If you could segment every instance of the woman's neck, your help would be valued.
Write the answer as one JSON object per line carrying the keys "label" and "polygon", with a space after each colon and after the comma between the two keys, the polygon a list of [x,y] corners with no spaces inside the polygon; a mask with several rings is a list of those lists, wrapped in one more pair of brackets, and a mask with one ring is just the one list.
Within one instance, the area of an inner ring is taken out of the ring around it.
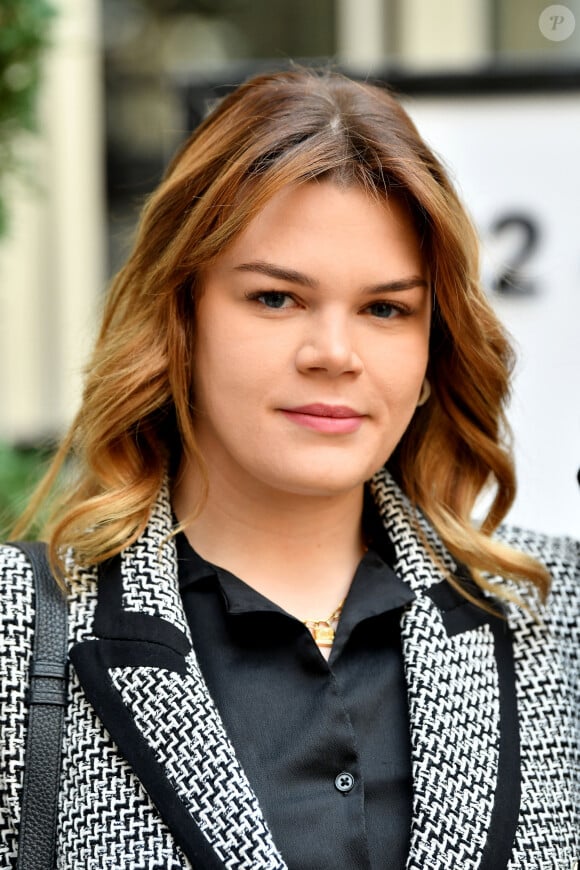
{"label": "woman's neck", "polygon": [[203,558],[230,571],[261,593],[301,619],[324,619],[344,599],[364,550],[361,525],[363,486],[349,492],[330,496],[314,496],[275,492],[256,486],[250,491],[231,485],[218,474],[210,476],[208,497],[199,515],[191,523],[186,520],[195,513],[200,497],[199,476],[186,467],[180,475],[173,493],[173,506],[179,522],[186,522],[185,533],[193,547]]}

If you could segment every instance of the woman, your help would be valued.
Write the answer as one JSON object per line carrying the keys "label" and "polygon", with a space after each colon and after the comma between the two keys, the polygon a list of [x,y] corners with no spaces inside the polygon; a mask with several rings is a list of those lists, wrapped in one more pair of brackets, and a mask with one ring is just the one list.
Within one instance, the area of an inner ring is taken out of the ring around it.
{"label": "woman", "polygon": [[[512,529],[497,530],[514,497],[515,485],[503,411],[509,385],[511,348],[477,283],[477,240],[446,175],[399,104],[384,90],[327,72],[294,71],[257,77],[226,98],[185,144],[145,209],[133,253],[111,287],[79,414],[27,516],[29,523],[47,498],[67,458],[75,461],[54,505],[48,535],[52,564],[67,584],[70,616],[70,674],[59,811],[59,867],[332,868],[570,868],[578,855],[578,545]],[[3,662],[8,698],[2,749],[3,843],[8,862],[15,854],[22,792],[26,667],[33,615],[30,569],[20,552],[7,545],[0,553],[9,643]],[[476,499],[486,486],[495,487],[490,509],[479,529],[469,520]]]}

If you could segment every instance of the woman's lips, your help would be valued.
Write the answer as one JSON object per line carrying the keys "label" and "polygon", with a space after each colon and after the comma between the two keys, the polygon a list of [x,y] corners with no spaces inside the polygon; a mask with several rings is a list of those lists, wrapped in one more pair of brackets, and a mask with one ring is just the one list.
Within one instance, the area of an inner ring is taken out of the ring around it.
{"label": "woman's lips", "polygon": [[362,424],[364,416],[347,406],[332,406],[319,403],[288,409],[281,409],[285,416],[296,424],[319,432],[331,434],[342,434],[356,432]]}

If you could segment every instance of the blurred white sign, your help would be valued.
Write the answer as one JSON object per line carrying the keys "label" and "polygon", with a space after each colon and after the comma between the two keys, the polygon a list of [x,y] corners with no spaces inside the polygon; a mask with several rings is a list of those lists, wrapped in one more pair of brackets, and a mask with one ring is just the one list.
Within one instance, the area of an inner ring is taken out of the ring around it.
{"label": "blurred white sign", "polygon": [[580,92],[576,95],[552,95],[410,99],[405,102],[421,133],[448,168],[480,232],[483,246],[483,279],[496,310],[514,338],[518,357],[513,397],[509,414],[515,437],[519,492],[508,521],[531,528],[580,537],[580,490],[577,479],[580,455]]}

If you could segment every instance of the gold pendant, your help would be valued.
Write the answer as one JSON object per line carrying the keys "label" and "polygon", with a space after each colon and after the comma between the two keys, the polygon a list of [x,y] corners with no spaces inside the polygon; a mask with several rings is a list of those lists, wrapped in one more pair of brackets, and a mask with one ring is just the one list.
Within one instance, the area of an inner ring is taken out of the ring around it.
{"label": "gold pendant", "polygon": [[332,646],[334,641],[335,633],[334,629],[330,626],[326,624],[321,624],[313,626],[312,633],[316,644],[320,646]]}
{"label": "gold pendant", "polygon": [[311,633],[317,646],[321,647],[332,647],[335,637],[335,629],[340,618],[344,603],[344,599],[335,610],[328,618],[321,620],[305,620],[304,623]]}

